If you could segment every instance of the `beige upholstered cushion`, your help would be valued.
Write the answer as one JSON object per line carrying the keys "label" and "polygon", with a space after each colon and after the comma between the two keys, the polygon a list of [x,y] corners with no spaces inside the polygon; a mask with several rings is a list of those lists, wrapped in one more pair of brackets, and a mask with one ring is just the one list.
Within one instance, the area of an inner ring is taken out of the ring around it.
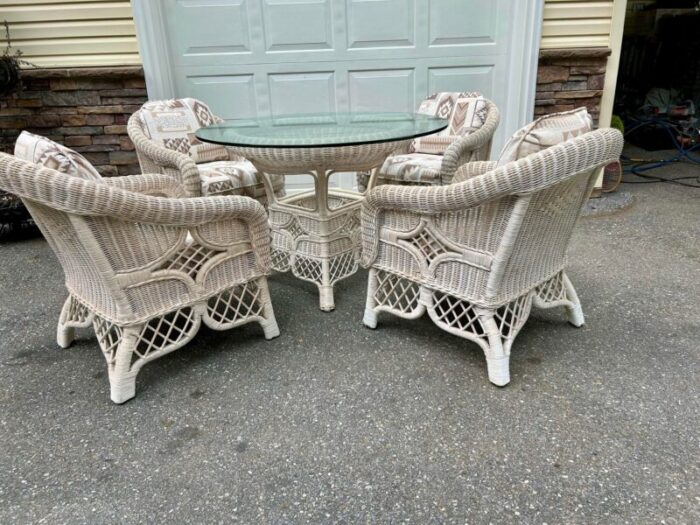
{"label": "beige upholstered cushion", "polygon": [[[202,195],[233,194],[246,195],[257,198],[265,194],[262,178],[250,161],[215,161],[198,165],[202,184]],[[284,186],[283,176],[275,174],[272,178],[274,191],[281,190]]]}
{"label": "beige upholstered cushion", "polygon": [[147,102],[142,107],[139,113],[143,131],[150,139],[162,143],[166,148],[190,155],[196,164],[220,160],[229,160],[229,153],[224,146],[200,142],[195,136],[195,132],[200,128],[216,123],[216,118],[205,103],[191,98]]}
{"label": "beige upholstered cushion", "polygon": [[418,110],[420,113],[447,119],[449,123],[447,128],[436,134],[416,139],[411,145],[410,151],[416,152],[442,155],[454,140],[472,133],[482,127],[486,120],[487,114],[487,106],[486,101],[480,93],[474,92],[444,92],[431,95],[422,102]]}
{"label": "beige upholstered cushion", "polygon": [[410,153],[411,152],[432,154],[435,155],[443,155],[452,143],[455,140],[460,137],[449,135],[445,136],[435,135],[429,135],[427,136],[414,139],[409,148]]}
{"label": "beige upholstered cushion", "polygon": [[429,184],[435,184],[439,182],[439,177],[442,160],[442,156],[422,153],[413,153],[390,156],[385,162],[380,171],[382,178],[387,179],[405,182],[415,182]]}
{"label": "beige upholstered cushion", "polygon": [[19,158],[60,172],[69,175],[90,180],[98,181],[102,178],[95,168],[80,154],[47,138],[23,131],[16,140],[14,155]]}
{"label": "beige upholstered cushion", "polygon": [[585,107],[573,110],[546,115],[539,118],[519,130],[511,137],[499,156],[497,166],[501,166],[510,162],[527,156],[588,132],[592,130],[592,120]]}

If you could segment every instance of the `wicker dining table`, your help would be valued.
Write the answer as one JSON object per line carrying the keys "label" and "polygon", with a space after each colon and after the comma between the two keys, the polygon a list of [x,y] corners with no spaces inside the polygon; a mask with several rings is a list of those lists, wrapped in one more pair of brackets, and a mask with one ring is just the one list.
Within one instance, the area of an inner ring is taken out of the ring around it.
{"label": "wicker dining table", "polygon": [[[367,191],[375,184],[377,170],[391,153],[408,145],[412,139],[439,132],[447,127],[447,120],[425,115],[408,113],[359,112],[314,114],[227,121],[199,129],[195,135],[201,141],[228,146],[235,153],[249,160],[262,176],[266,191],[272,236],[272,257],[274,269],[282,272],[291,270],[296,277],[316,284],[319,290],[320,310],[329,311],[335,309],[334,284],[357,272],[360,240],[360,206],[365,194],[353,190],[329,186],[329,179],[333,173],[372,171]],[[283,197],[275,196],[271,176],[307,174],[314,178],[313,190],[294,192]]]}

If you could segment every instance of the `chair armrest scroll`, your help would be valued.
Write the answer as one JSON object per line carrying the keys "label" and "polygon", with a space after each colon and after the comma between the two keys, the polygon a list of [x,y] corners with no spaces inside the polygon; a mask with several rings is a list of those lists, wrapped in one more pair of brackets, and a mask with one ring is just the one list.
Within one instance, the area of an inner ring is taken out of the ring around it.
{"label": "chair armrest scroll", "polygon": [[138,112],[132,115],[128,120],[127,129],[128,134],[139,154],[144,155],[160,166],[175,169],[180,171],[181,181],[187,195],[192,197],[201,196],[201,182],[198,168],[190,156],[176,151],[167,149],[149,138],[144,134],[139,121],[139,117]]}
{"label": "chair armrest scroll", "polygon": [[486,120],[482,126],[476,131],[458,139],[453,142],[444,153],[440,174],[443,184],[447,184],[451,182],[456,171],[462,164],[473,161],[487,160],[490,153],[490,147],[492,139],[500,121],[500,114],[496,105],[489,101],[487,104],[488,112]]}

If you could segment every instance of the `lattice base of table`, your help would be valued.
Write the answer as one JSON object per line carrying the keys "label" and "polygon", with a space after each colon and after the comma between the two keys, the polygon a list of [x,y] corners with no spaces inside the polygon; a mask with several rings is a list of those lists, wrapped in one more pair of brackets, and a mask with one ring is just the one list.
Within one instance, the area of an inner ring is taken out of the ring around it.
{"label": "lattice base of table", "polygon": [[326,207],[318,199],[313,191],[290,196],[270,205],[269,210],[272,233],[272,256],[273,268],[278,271],[291,271],[298,278],[315,283],[319,288],[320,308],[326,312],[335,309],[333,286],[339,281],[355,273],[358,267],[360,236],[360,205],[362,196],[348,191],[337,190],[328,192]]}

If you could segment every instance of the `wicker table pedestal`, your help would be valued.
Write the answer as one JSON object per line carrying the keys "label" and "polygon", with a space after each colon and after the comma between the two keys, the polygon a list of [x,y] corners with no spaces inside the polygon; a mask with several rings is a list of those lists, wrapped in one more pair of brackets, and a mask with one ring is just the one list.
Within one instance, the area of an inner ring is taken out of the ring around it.
{"label": "wicker table pedestal", "polygon": [[[380,167],[388,155],[400,147],[405,147],[407,141],[393,141],[359,146],[345,146],[318,148],[290,148],[283,151],[279,148],[252,151],[248,148],[234,148],[252,162],[263,176],[268,199],[268,207],[272,238],[272,259],[274,269],[278,271],[291,271],[298,278],[315,283],[319,291],[319,306],[321,310],[331,311],[335,308],[334,284],[355,273],[358,268],[360,244],[360,207],[364,194],[349,190],[329,187],[329,179],[333,173],[342,172],[368,171]],[[314,180],[314,189],[293,194],[279,198],[273,191],[271,174],[310,174]],[[309,169],[310,166],[316,166],[322,161],[323,168]],[[285,160],[278,158],[281,153]],[[372,188],[373,180],[368,187]]]}
{"label": "wicker table pedestal", "polygon": [[335,283],[357,272],[359,252],[359,212],[362,196],[353,192],[327,189],[329,171],[314,172],[316,190],[300,193],[277,201],[269,206],[270,223],[272,231],[272,259],[274,269],[282,272],[291,270],[296,277],[315,283],[319,290],[321,309],[327,311],[335,309],[333,287]]}
{"label": "wicker table pedestal", "polygon": [[[413,138],[437,132],[445,128],[447,124],[444,120],[423,115],[391,113],[333,113],[321,115],[305,115],[218,124],[198,130],[197,136],[200,140],[225,145],[254,164],[265,184],[272,235],[273,267],[279,271],[291,271],[298,278],[315,283],[319,290],[321,310],[330,311],[335,308],[333,288],[335,283],[355,273],[358,267],[360,235],[359,211],[364,194],[344,189],[329,189],[329,178],[333,173],[367,171],[378,169],[390,154],[400,148],[405,148]],[[314,189],[281,197],[276,196],[272,186],[271,175],[286,175],[310,174],[314,180]],[[373,176],[367,188],[372,189]]]}

